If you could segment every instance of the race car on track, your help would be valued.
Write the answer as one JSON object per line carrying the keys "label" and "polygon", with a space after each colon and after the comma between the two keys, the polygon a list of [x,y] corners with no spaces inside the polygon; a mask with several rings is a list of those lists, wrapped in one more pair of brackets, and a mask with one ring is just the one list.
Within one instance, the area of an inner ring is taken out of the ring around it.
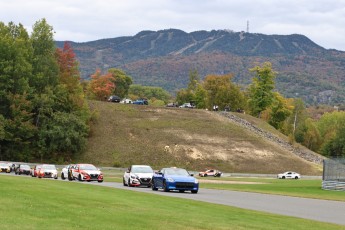
{"label": "race car on track", "polygon": [[280,179],[299,179],[301,178],[300,174],[299,174],[295,172],[287,171],[289,172],[285,172],[277,175],[277,178]]}
{"label": "race car on track", "polygon": [[29,165],[25,164],[18,164],[20,165],[16,168],[15,173],[16,174],[22,175],[20,174],[30,175],[31,169]]}
{"label": "race car on track", "polygon": [[218,171],[220,170],[213,169],[209,169],[203,172],[199,172],[199,176],[204,177],[211,176],[215,177],[219,177],[222,176],[222,172]]}
{"label": "race car on track", "polygon": [[69,174],[68,174],[71,169],[72,171],[72,167],[75,165],[71,164],[70,165],[66,165],[61,171],[61,179],[64,180],[68,178],[69,176]]}
{"label": "race car on track", "polygon": [[31,174],[32,177],[37,177],[38,171],[41,169],[42,165],[35,165],[31,170],[30,174]]}
{"label": "race car on track", "polygon": [[71,172],[72,178],[73,180],[76,179],[80,181],[89,181],[87,182],[94,181],[98,181],[99,183],[103,182],[103,173],[97,168],[94,165],[90,164],[77,164],[72,167]]}
{"label": "race car on track", "polygon": [[146,165],[133,165],[128,168],[124,174],[123,179],[123,185],[132,187],[133,186],[144,186],[151,187],[151,181],[153,174],[153,170],[150,166]]}
{"label": "race car on track", "polygon": [[160,188],[164,190],[165,192],[169,192],[171,190],[177,190],[180,192],[191,191],[191,193],[197,193],[199,189],[199,183],[197,179],[193,177],[193,174],[189,174],[187,170],[181,168],[177,168],[174,167],[170,168],[164,168],[159,171],[153,175],[151,184],[152,190],[157,190]]}
{"label": "race car on track", "polygon": [[11,170],[10,166],[6,163],[0,163],[0,172],[4,172],[9,173],[11,172]]}
{"label": "race car on track", "polygon": [[40,178],[51,178],[58,179],[58,173],[56,168],[55,165],[47,164],[43,164],[37,173],[37,177]]}

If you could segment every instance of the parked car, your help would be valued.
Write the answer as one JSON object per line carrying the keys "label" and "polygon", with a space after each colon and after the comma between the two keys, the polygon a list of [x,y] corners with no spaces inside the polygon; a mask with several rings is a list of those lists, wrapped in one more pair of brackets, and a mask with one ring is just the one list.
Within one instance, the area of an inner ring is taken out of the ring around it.
{"label": "parked car", "polygon": [[94,181],[98,181],[99,183],[103,182],[103,175],[101,171],[93,165],[91,164],[77,164],[72,167],[72,179],[77,179],[80,181],[89,181],[87,182]]}
{"label": "parked car", "polygon": [[58,173],[56,168],[55,165],[49,164],[43,164],[37,173],[37,177],[40,178],[51,178],[58,179]]}
{"label": "parked car", "polygon": [[123,179],[123,185],[132,187],[133,186],[144,186],[151,187],[151,181],[153,174],[153,170],[150,166],[146,165],[133,165],[128,168],[124,174]]}
{"label": "parked car", "polygon": [[121,100],[120,103],[125,104],[132,104],[132,100],[130,99],[124,98],[126,99]]}
{"label": "parked car", "polygon": [[191,191],[191,193],[197,193],[199,189],[199,183],[197,179],[193,177],[193,174],[189,174],[187,170],[181,168],[177,168],[173,167],[174,168],[164,168],[159,171],[153,175],[151,184],[152,190],[157,190],[161,188],[162,189],[166,192],[170,191],[171,190],[177,190],[180,192]]}
{"label": "parked car", "polygon": [[6,163],[2,163],[1,161],[0,166],[0,172],[10,173],[11,171],[11,167]]}
{"label": "parked car", "polygon": [[169,103],[165,106],[168,107],[178,107],[178,103],[172,102],[173,103]]}
{"label": "parked car", "polygon": [[285,172],[277,175],[277,178],[280,179],[300,179],[301,177],[299,173],[288,171],[289,172]]}
{"label": "parked car", "polygon": [[35,165],[31,170],[30,175],[33,177],[37,177],[38,173],[38,172],[41,168],[43,166],[39,165]]}
{"label": "parked car", "polygon": [[109,102],[113,102],[118,103],[122,100],[121,99],[119,96],[113,95],[109,97],[108,100]]}
{"label": "parked car", "polygon": [[29,165],[25,164],[19,164],[19,165],[16,169],[15,174],[17,174],[22,175],[20,174],[30,175],[31,169]]}
{"label": "parked car", "polygon": [[133,100],[132,104],[143,105],[148,105],[148,100],[146,99],[139,99],[134,101]]}
{"label": "parked car", "polygon": [[199,176],[204,177],[211,176],[215,177],[219,177],[222,176],[222,172],[218,170],[214,169],[209,169],[203,172],[199,172]]}
{"label": "parked car", "polygon": [[190,103],[185,103],[180,106],[178,107],[181,108],[195,108],[195,106]]}
{"label": "parked car", "polygon": [[71,170],[74,165],[72,164],[68,164],[70,165],[66,165],[61,171],[61,175],[60,176],[62,180],[68,179],[69,175],[69,171]]}

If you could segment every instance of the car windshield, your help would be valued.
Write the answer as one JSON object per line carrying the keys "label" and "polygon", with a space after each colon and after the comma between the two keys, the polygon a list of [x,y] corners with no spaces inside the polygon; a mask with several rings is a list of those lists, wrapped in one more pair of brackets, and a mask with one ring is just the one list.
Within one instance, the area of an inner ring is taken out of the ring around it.
{"label": "car windshield", "polygon": [[29,169],[31,168],[27,165],[21,165],[21,168],[25,169]]}
{"label": "car windshield", "polygon": [[42,165],[41,168],[44,169],[50,169],[54,170],[57,168],[53,165]]}
{"label": "car windshield", "polygon": [[3,167],[7,167],[7,164],[3,163],[0,163],[0,166]]}
{"label": "car windshield", "polygon": [[174,175],[185,176],[189,176],[189,174],[185,169],[175,168],[167,168],[169,169],[165,169],[165,174],[168,175]]}
{"label": "car windshield", "polygon": [[143,166],[135,166],[137,167],[132,167],[132,172],[135,173],[153,173],[153,171],[151,167]]}
{"label": "car windshield", "polygon": [[80,165],[80,169],[83,170],[97,170],[97,168],[93,165]]}

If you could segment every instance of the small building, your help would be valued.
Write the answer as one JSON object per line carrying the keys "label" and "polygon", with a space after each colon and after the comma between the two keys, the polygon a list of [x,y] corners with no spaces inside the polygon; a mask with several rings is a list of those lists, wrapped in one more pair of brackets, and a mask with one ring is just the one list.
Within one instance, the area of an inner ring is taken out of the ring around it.
{"label": "small building", "polygon": [[345,191],[345,158],[337,158],[335,159],[325,159],[323,162],[323,174],[322,189],[326,190],[330,190]]}

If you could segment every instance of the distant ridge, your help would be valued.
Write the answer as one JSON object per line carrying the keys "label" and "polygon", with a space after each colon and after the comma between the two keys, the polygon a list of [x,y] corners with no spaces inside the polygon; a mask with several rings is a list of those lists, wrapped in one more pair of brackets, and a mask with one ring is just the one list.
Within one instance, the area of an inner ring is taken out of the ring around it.
{"label": "distant ridge", "polygon": [[[187,84],[190,70],[197,69],[202,78],[209,74],[218,74],[233,73],[235,82],[244,86],[248,85],[251,81],[252,76],[248,69],[269,60],[273,64],[273,68],[279,73],[276,82],[277,90],[287,97],[300,97],[310,104],[334,104],[345,103],[345,51],[328,50],[318,45],[305,36],[296,34],[288,35],[270,35],[241,32],[235,32],[228,30],[197,31],[189,33],[176,29],[168,29],[156,31],[144,30],[133,36],[119,37],[81,43],[71,42],[79,60],[83,78],[88,78],[98,68],[105,70],[109,68],[120,68],[133,77],[134,83],[162,87],[172,93],[181,88],[185,88]],[[57,41],[57,46],[62,48],[63,42]]]}

